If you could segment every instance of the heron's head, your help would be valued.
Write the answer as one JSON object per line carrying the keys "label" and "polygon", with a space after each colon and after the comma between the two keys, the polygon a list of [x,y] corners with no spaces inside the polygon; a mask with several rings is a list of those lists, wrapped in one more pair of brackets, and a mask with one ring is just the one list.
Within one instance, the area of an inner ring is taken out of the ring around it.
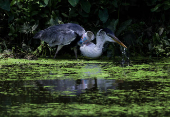
{"label": "heron's head", "polygon": [[126,48],[127,48],[114,34],[110,29],[106,28],[102,29],[101,29],[97,32],[97,36],[101,36],[100,37],[105,39],[107,41],[112,42],[116,42],[122,46]]}
{"label": "heron's head", "polygon": [[93,32],[89,31],[88,31],[82,35],[81,39],[78,43],[78,45],[82,45],[87,43],[93,40],[94,40],[94,36]]}

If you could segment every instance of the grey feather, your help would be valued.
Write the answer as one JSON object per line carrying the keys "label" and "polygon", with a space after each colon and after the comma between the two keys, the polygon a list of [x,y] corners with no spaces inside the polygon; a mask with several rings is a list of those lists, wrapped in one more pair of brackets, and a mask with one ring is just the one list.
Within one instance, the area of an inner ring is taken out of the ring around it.
{"label": "grey feather", "polygon": [[50,45],[50,46],[61,45],[67,45],[71,43],[77,36],[77,35],[81,37],[85,32],[84,27],[83,29],[80,25],[71,23],[66,23],[68,24],[61,24],[49,27],[46,29],[40,31],[36,34],[35,35],[33,38],[40,39],[44,41]]}

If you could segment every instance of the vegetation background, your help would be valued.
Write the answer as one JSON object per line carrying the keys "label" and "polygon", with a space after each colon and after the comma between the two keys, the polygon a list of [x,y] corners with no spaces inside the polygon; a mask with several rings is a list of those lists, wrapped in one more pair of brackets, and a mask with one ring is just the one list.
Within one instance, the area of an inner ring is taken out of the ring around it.
{"label": "vegetation background", "polygon": [[[39,51],[35,51],[40,44],[40,40],[33,39],[33,35],[40,30],[44,29],[52,25],[54,25],[71,22],[80,24],[82,26],[87,30],[92,30],[95,34],[101,27],[107,27],[114,31],[116,36],[128,47],[129,56],[147,56],[152,57],[156,56],[158,57],[162,56],[166,57],[170,56],[170,0],[104,0],[41,0],[1,0],[0,3],[0,54],[6,50],[11,49],[14,53],[21,52],[31,53],[35,52],[40,54],[38,55],[44,55],[42,54],[48,55],[49,51],[54,54],[54,48],[50,49],[47,45],[44,49],[39,49]],[[104,49],[105,52],[104,55],[111,57],[116,54],[117,50],[120,50],[119,46],[115,44],[115,45],[106,43],[107,49]],[[61,53],[65,52],[68,48],[63,48]]]}

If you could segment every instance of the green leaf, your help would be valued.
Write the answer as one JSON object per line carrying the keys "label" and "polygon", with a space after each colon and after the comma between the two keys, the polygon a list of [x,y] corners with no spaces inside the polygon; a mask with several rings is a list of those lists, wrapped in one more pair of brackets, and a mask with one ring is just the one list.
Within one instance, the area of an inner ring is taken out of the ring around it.
{"label": "green leaf", "polygon": [[118,7],[117,0],[113,0],[112,4],[113,2],[113,6],[117,8]]}
{"label": "green leaf", "polygon": [[38,26],[38,24],[34,24],[32,27],[32,31],[36,30],[36,29]]}
{"label": "green leaf", "polygon": [[78,4],[79,0],[68,0],[69,3],[74,7]]}
{"label": "green leaf", "polygon": [[121,4],[124,6],[129,6],[131,4],[129,3],[125,2]]}
{"label": "green leaf", "polygon": [[99,10],[99,14],[98,15],[101,21],[104,23],[106,22],[109,16],[108,11],[109,10],[105,9],[103,10]]}
{"label": "green leaf", "polygon": [[40,11],[33,11],[32,13],[31,11],[31,16],[37,15],[39,12]]}
{"label": "green leaf", "polygon": [[49,0],[44,0],[45,5],[48,5]]}
{"label": "green leaf", "polygon": [[119,19],[117,19],[116,21],[115,19],[114,26],[114,30],[116,30],[116,26],[118,25]]}
{"label": "green leaf", "polygon": [[62,22],[59,17],[53,18],[51,15],[51,18],[48,22],[47,24],[52,25],[56,25],[60,23],[62,23]]}
{"label": "green leaf", "polygon": [[14,18],[14,14],[10,13],[9,12],[8,22],[12,21]]}
{"label": "green leaf", "polygon": [[164,1],[163,4],[168,5],[170,5],[170,1],[168,0],[166,1]]}
{"label": "green leaf", "polygon": [[0,0],[0,8],[1,8],[7,11],[10,11],[10,1],[8,0]]}
{"label": "green leaf", "polygon": [[55,23],[54,19],[52,17],[49,22],[50,25],[54,25]]}
{"label": "green leaf", "polygon": [[69,17],[67,14],[63,13],[60,13],[65,17]]}
{"label": "green leaf", "polygon": [[16,0],[12,0],[10,4],[10,6],[14,6],[12,5],[16,4]]}
{"label": "green leaf", "polygon": [[156,38],[159,42],[160,41],[160,37],[158,33],[154,33],[156,34]]}
{"label": "green leaf", "polygon": [[75,13],[77,12],[75,8],[73,6],[71,9],[70,7],[69,13],[69,17],[75,17],[79,14]]}
{"label": "green leaf", "polygon": [[157,11],[160,6],[162,6],[162,4],[160,4],[156,5],[153,9],[152,7],[151,12],[153,12]]}
{"label": "green leaf", "polygon": [[8,34],[12,34],[15,33],[15,30],[13,26],[12,25],[8,26],[10,27],[10,33]]}
{"label": "green leaf", "polygon": [[87,13],[83,11],[79,10],[79,14],[84,17],[89,17],[88,13]]}
{"label": "green leaf", "polygon": [[48,15],[46,14],[41,14],[40,16],[43,18],[48,17]]}
{"label": "green leaf", "polygon": [[83,10],[87,13],[91,12],[90,11],[91,5],[87,0],[81,0],[81,6]]}
{"label": "green leaf", "polygon": [[110,23],[108,27],[106,27],[114,31],[115,31],[118,23],[120,21],[117,19],[115,20],[114,18]]}
{"label": "green leaf", "polygon": [[168,10],[170,7],[170,3],[168,6],[168,4],[164,6],[164,10]]}
{"label": "green leaf", "polygon": [[131,24],[132,20],[130,20],[132,19],[128,20],[122,23],[121,24],[117,32],[116,31],[116,36],[119,36],[121,32],[125,30],[127,27],[127,26]]}
{"label": "green leaf", "polygon": [[163,40],[165,45],[168,46],[170,46],[170,44],[168,40]]}
{"label": "green leaf", "polygon": [[147,6],[152,6],[156,4],[157,0],[147,0],[146,2]]}
{"label": "green leaf", "polygon": [[153,44],[156,45],[159,43],[160,43],[160,38],[158,33],[155,33],[153,37]]}

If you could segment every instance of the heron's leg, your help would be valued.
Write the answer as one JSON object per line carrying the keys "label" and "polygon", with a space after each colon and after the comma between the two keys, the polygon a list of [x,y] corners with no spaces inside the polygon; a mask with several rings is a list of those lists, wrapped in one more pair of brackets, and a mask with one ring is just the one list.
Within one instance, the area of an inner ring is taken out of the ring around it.
{"label": "heron's leg", "polygon": [[74,49],[74,51],[76,59],[77,59],[77,47],[72,48]]}
{"label": "heron's leg", "polygon": [[65,45],[58,45],[58,47],[55,54],[54,58],[55,58],[60,49]]}

